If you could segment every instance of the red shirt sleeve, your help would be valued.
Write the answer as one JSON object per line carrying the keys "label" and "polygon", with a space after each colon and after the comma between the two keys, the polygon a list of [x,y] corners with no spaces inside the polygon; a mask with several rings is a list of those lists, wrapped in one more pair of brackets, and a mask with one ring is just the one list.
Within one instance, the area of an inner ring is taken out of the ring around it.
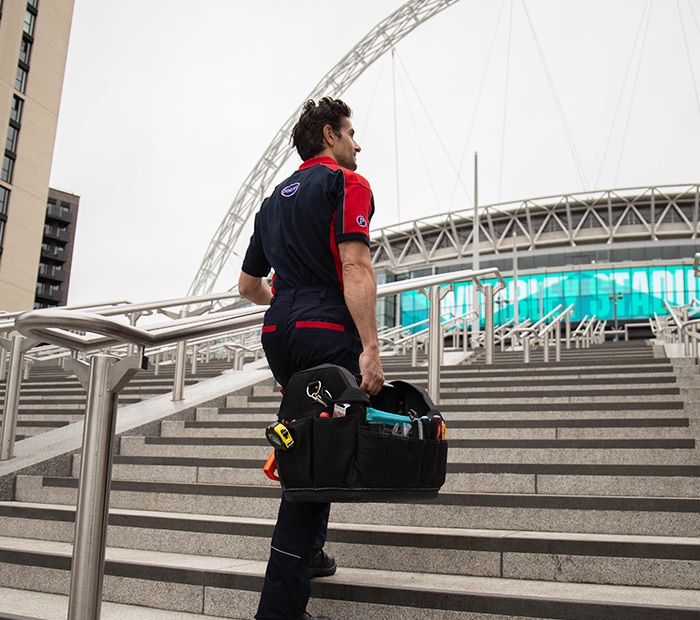
{"label": "red shirt sleeve", "polygon": [[374,204],[372,192],[368,181],[361,176],[351,171],[343,169],[345,185],[343,199],[336,212],[335,233],[337,243],[353,240],[361,240],[369,245],[369,228],[370,220],[374,212]]}

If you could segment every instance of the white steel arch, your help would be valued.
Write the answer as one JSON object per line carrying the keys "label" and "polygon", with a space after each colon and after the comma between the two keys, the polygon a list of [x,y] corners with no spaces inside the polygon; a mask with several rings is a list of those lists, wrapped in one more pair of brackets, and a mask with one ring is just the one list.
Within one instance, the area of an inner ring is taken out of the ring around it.
{"label": "white steel arch", "polygon": [[[287,148],[290,133],[301,110],[300,105],[280,129],[238,191],[225,217],[211,241],[203,260],[187,295],[203,295],[211,292],[225,264],[232,252],[247,221],[259,206],[276,174],[292,154],[291,149]],[[326,95],[338,97],[373,63],[409,33],[426,20],[459,0],[410,0],[377,25],[352,49],[340,61],[316,86],[306,99],[317,99]]]}

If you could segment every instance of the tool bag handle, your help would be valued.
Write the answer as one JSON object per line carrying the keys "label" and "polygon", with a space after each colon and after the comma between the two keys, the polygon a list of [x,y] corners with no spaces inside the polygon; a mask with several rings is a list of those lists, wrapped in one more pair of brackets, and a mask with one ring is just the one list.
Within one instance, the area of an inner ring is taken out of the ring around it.
{"label": "tool bag handle", "polygon": [[[348,370],[340,366],[329,364],[324,364],[294,374],[287,385],[283,396],[278,415],[278,419],[284,422],[311,416],[317,416],[325,411],[332,410],[334,403],[346,403],[353,405],[352,410],[364,414],[364,408],[370,405],[370,399],[358,386],[355,376]],[[322,391],[319,395],[324,402],[319,402],[310,397],[307,388],[317,384],[322,385]]]}

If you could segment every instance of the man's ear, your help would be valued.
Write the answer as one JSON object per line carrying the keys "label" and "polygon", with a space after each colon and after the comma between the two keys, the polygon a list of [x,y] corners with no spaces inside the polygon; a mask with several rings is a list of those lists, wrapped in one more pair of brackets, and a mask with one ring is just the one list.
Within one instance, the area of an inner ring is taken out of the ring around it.
{"label": "man's ear", "polygon": [[327,123],[323,128],[323,138],[325,143],[329,146],[333,146],[337,140],[337,137],[331,125]]}

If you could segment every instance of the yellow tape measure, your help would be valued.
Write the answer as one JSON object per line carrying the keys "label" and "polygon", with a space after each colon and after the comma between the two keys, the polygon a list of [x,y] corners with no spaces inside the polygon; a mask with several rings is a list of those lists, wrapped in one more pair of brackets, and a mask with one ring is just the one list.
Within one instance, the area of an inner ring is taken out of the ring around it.
{"label": "yellow tape measure", "polygon": [[268,440],[273,447],[283,450],[288,450],[294,446],[294,441],[289,430],[283,423],[277,423],[267,427],[265,432]]}

